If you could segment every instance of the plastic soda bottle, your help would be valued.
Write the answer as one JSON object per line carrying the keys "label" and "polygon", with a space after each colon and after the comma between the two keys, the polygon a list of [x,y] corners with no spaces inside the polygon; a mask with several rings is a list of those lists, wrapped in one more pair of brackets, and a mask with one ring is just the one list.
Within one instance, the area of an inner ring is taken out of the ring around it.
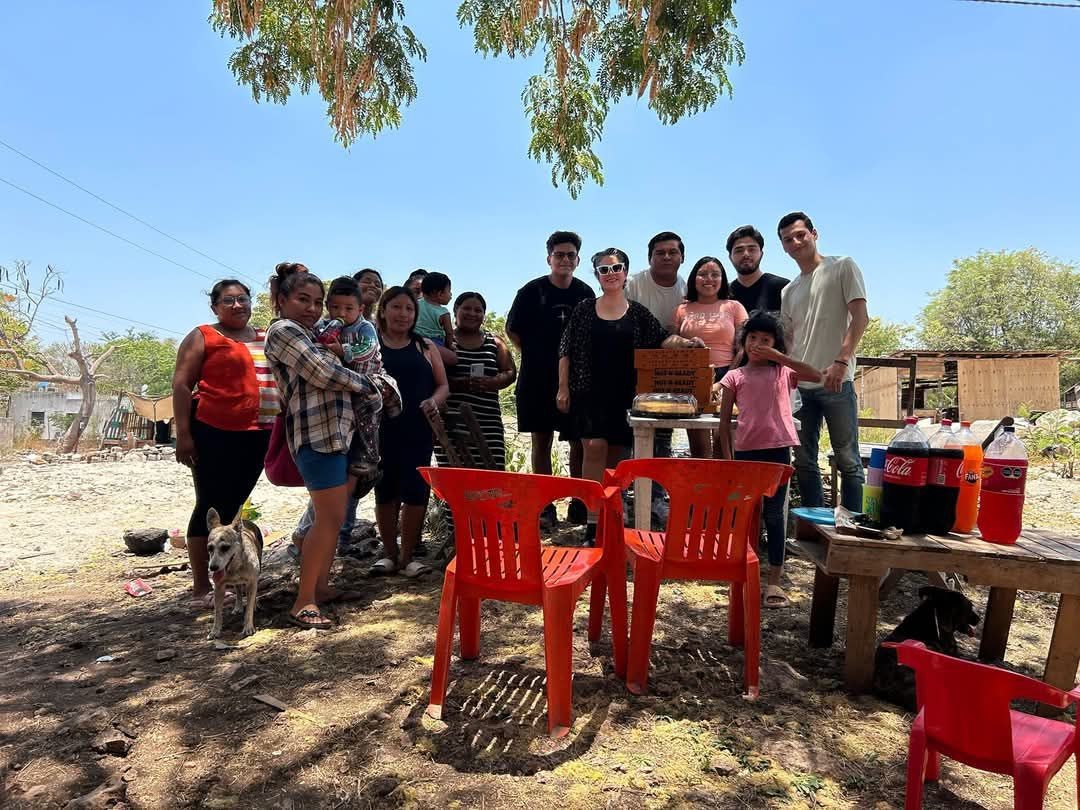
{"label": "plastic soda bottle", "polygon": [[884,469],[881,514],[881,526],[886,527],[897,527],[908,533],[923,532],[922,507],[928,472],[929,444],[919,428],[915,417],[908,417],[905,421],[905,426],[892,440],[887,449]]}
{"label": "plastic soda bottle", "polygon": [[1026,447],[1015,435],[1013,426],[1005,426],[1002,432],[986,450],[981,470],[982,484],[978,521],[978,529],[985,541],[1002,544],[1014,544],[1022,529],[1022,518],[1028,462]]}
{"label": "plastic soda bottle", "polygon": [[956,434],[956,439],[962,446],[964,458],[960,473],[960,485],[956,508],[956,517],[952,530],[961,533],[969,533],[976,527],[980,491],[982,482],[981,473],[983,461],[983,452],[981,444],[972,431],[968,421],[962,421],[960,430]]}
{"label": "plastic soda bottle", "polygon": [[868,516],[871,526],[880,526],[884,470],[886,452],[885,448],[872,448],[863,491],[863,512]]}
{"label": "plastic soda bottle", "polygon": [[952,530],[955,521],[960,482],[960,473],[963,462],[963,448],[952,431],[952,420],[943,418],[940,429],[929,441],[929,462],[927,486],[922,506],[924,531],[934,534],[945,534]]}
{"label": "plastic soda bottle", "polygon": [[326,321],[316,327],[317,331],[317,340],[324,345],[328,345],[339,340],[344,324],[342,320],[334,318]]}

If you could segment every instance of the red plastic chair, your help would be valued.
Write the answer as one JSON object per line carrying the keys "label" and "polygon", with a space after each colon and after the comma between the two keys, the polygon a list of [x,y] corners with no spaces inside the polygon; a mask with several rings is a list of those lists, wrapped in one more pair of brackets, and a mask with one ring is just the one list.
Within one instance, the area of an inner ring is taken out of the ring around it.
{"label": "red plastic chair", "polygon": [[[543,607],[548,707],[548,731],[554,737],[566,736],[572,724],[572,628],[574,607],[582,592],[592,583],[589,625],[590,642],[600,637],[607,580],[609,580],[615,672],[625,676],[627,640],[625,556],[617,535],[621,524],[621,493],[616,489],[605,492],[598,482],[568,478],[455,468],[419,468],[422,475],[451,508],[455,531],[456,556],[445,572],[439,617],[428,716],[440,719],[447,689],[455,616],[459,621],[461,658],[470,659],[479,656],[481,599],[494,599]],[[600,514],[596,548],[541,547],[538,524],[541,510],[554,499],[575,497]]]}
{"label": "red plastic chair", "polygon": [[665,533],[624,528],[624,539],[634,571],[634,587],[627,683],[631,693],[646,693],[651,648],[660,584],[664,580],[724,581],[731,583],[728,637],[732,645],[745,645],[744,687],[749,698],[759,695],[760,605],[759,561],[753,547],[759,534],[762,496],[771,495],[792,476],[793,468],[787,465],[759,462],[646,458],[622,461],[613,472],[608,470],[605,484],[626,488],[637,478],[649,478],[663,485],[670,497],[670,511]]}
{"label": "red plastic chair", "polygon": [[[924,781],[938,781],[941,754],[981,770],[1012,775],[1014,782],[1014,807],[1020,810],[1042,809],[1047,785],[1068,758],[1076,749],[1080,736],[1076,725],[1052,719],[1038,717],[1010,709],[1010,702],[1023,697],[1064,710],[1070,702],[1080,704],[1080,687],[1067,693],[1038,680],[998,668],[955,658],[927,649],[922,642],[908,640],[901,643],[886,642],[884,646],[896,649],[899,663],[915,670],[918,711],[910,733],[905,810],[916,810],[921,807]],[[1080,808],[1080,762],[1077,769],[1078,804]]]}

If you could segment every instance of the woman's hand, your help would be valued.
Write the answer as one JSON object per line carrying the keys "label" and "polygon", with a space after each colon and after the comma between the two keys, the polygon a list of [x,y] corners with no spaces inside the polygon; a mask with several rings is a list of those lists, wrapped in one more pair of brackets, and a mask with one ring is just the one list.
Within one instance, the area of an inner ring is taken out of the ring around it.
{"label": "woman's hand", "polygon": [[775,362],[782,365],[787,359],[785,355],[773,347],[763,346],[754,346],[747,349],[748,356],[751,361],[760,362]]}
{"label": "woman's hand", "polygon": [[570,396],[568,388],[560,387],[557,394],[556,401],[557,409],[564,414],[569,413],[570,407]]}
{"label": "woman's hand", "polygon": [[430,418],[434,417],[439,412],[439,406],[434,398],[429,398],[422,401],[419,406],[420,410],[426,416]]}
{"label": "woman's hand", "polygon": [[175,457],[177,462],[189,467],[193,468],[197,462],[197,454],[194,442],[190,432],[177,436]]}
{"label": "woman's hand", "polygon": [[340,359],[344,360],[345,353],[342,344],[338,341],[335,340],[324,344]]}
{"label": "woman's hand", "polygon": [[694,337],[688,339],[686,346],[688,348],[707,348],[707,345],[701,337]]}

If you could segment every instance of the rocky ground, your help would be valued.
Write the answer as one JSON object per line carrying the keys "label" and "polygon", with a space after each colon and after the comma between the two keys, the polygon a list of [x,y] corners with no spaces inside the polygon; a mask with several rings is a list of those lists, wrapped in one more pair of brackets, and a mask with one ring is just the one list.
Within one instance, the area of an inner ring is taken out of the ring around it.
{"label": "rocky ground", "polygon": [[[0,807],[258,808],[471,807],[901,807],[909,715],[872,697],[851,697],[841,689],[842,650],[810,650],[805,642],[813,571],[797,559],[789,565],[791,608],[763,613],[763,696],[753,703],[741,699],[741,653],[724,645],[727,589],[704,584],[669,585],[662,589],[650,696],[633,698],[611,673],[609,643],[590,650],[584,636],[584,605],[578,610],[575,644],[575,726],[568,739],[555,743],[546,737],[542,637],[538,610],[512,605],[484,605],[483,655],[475,662],[455,661],[444,723],[423,719],[440,580],[369,579],[366,559],[339,561],[337,575],[363,598],[335,608],[340,625],[329,633],[298,632],[283,623],[296,572],[281,546],[270,547],[254,636],[240,641],[234,620],[218,644],[205,640],[210,615],[190,611],[184,553],[172,549],[146,559],[127,554],[121,536],[125,528],[184,526],[191,501],[188,471],[166,460],[31,464],[21,461],[0,466],[0,471],[0,658]],[[1020,597],[1007,656],[1010,665],[1034,675],[1041,671],[1056,608],[1055,598],[1026,592]],[[942,783],[928,791],[926,808],[992,808],[1012,806],[1008,780],[947,762]],[[1030,481],[1027,522],[1080,533],[1080,482],[1037,472]],[[261,482],[252,497],[271,536],[292,527],[305,495]],[[880,633],[888,632],[914,605],[921,579],[910,576],[882,605]],[[1076,807],[1074,765],[1070,761],[1053,783],[1046,807]],[[154,592],[133,599],[123,585],[138,575]],[[968,590],[982,613],[986,591]],[[974,655],[976,641],[963,639],[964,652]]]}

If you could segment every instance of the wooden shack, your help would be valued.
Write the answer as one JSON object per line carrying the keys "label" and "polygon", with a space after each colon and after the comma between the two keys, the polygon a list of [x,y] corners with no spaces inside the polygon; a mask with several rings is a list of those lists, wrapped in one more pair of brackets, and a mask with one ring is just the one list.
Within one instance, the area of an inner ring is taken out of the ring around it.
{"label": "wooden shack", "polygon": [[[943,352],[924,350],[900,350],[889,356],[893,360],[909,360],[913,355],[916,362],[913,411],[916,416],[948,416],[963,420],[996,419],[1008,415],[1016,415],[1021,404],[1033,411],[1047,411],[1060,407],[1059,377],[1060,353],[1051,351],[985,352]],[[860,358],[854,384],[861,414],[868,410],[874,419],[898,419],[909,410],[907,398],[912,396],[910,367],[874,367],[872,358]],[[940,393],[935,403],[931,391]]]}

